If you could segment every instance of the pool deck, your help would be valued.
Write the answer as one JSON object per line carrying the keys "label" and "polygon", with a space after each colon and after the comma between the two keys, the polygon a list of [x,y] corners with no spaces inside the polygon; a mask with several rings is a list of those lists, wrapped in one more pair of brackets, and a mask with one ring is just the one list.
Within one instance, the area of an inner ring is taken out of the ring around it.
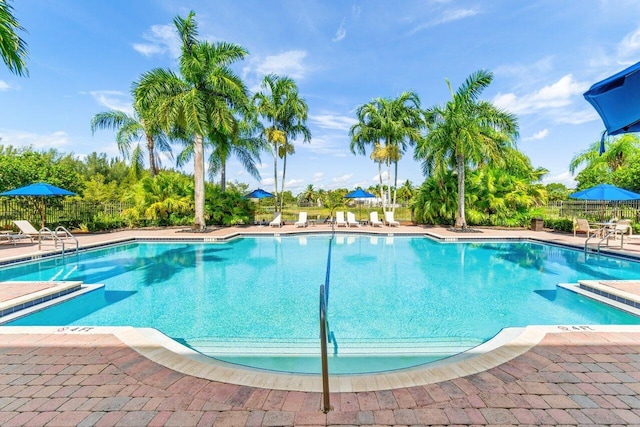
{"label": "pool deck", "polygon": [[[429,366],[386,374],[331,378],[331,412],[321,413],[320,376],[286,376],[232,368],[227,365],[213,363],[151,330],[130,328],[0,327],[0,425],[124,425],[212,425],[221,426],[264,425],[268,426],[297,425],[640,425],[640,326],[559,325],[555,326],[535,326],[505,332],[470,354],[457,356]],[[223,228],[205,233],[190,233],[178,229],[136,230],[77,236],[82,247],[133,239],[224,239],[242,233],[256,234],[325,232],[331,229],[325,225],[296,229],[289,225],[279,229],[266,227]],[[366,233],[428,235],[451,243],[457,239],[532,239],[581,248],[586,238],[563,233],[516,230],[481,229],[481,233],[454,233],[438,227],[353,227],[347,232]],[[39,252],[37,244],[21,243],[0,243],[0,261],[45,256],[54,248],[47,246]],[[0,284],[0,305],[37,293],[56,291],[40,282],[20,288],[13,283]],[[640,281],[603,281],[596,284],[611,293],[635,301],[640,295]],[[640,258],[640,240],[625,239],[624,249],[608,249],[611,253]]]}

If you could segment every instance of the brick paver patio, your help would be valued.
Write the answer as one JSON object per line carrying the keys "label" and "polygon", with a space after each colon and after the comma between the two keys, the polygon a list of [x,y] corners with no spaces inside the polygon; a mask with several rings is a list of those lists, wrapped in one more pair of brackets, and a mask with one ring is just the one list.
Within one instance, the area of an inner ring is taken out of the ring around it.
{"label": "brick paver patio", "polygon": [[61,426],[71,425],[122,426],[157,425],[181,426],[200,425],[233,426],[342,425],[640,425],[640,332],[562,331],[547,334],[539,344],[515,358],[485,371],[427,385],[366,392],[333,393],[330,400],[334,409],[327,414],[320,412],[321,393],[277,390],[224,383],[183,374],[148,359],[111,334],[97,333],[57,333],[53,334],[5,333],[0,327],[0,426],[40,425]]}
{"label": "brick paver patio", "polygon": [[184,375],[148,360],[111,335],[53,334],[49,335],[11,334],[0,335],[0,424],[4,426],[39,425],[81,425],[112,426],[163,425],[270,426],[293,425],[418,425],[482,424],[499,425],[640,425],[640,333],[565,332],[547,335],[540,344],[521,356],[488,371],[430,385],[360,393],[336,393],[331,395],[332,411],[325,415],[320,409],[321,394],[273,390],[222,383]]}

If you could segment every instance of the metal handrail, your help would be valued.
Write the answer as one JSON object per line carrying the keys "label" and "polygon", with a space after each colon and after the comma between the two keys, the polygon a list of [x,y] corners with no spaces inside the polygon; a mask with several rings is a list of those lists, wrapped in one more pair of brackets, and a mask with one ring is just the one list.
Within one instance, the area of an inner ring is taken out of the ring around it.
{"label": "metal handrail", "polygon": [[320,328],[321,354],[323,393],[322,411],[326,413],[331,410],[330,403],[329,379],[328,368],[328,363],[327,342],[328,338],[327,331],[326,306],[326,302],[325,289],[324,285],[320,285],[320,297],[319,306]]}
{"label": "metal handrail", "polygon": [[[55,235],[59,237],[60,233],[64,234],[65,238],[67,237],[72,239],[75,241],[76,249],[76,253],[78,252],[79,244],[79,243],[76,237],[68,230],[63,226],[57,226],[55,230]],[[64,245],[63,247],[63,253],[64,251]]]}
{"label": "metal handrail", "polygon": [[[42,246],[42,240],[49,238],[54,241],[54,247],[57,248],[59,243],[62,247],[62,255],[65,256],[66,248],[64,238],[70,238],[75,241],[76,249],[76,253],[78,252],[79,244],[78,240],[63,226],[59,226],[53,231],[46,227],[42,227],[38,232],[38,250],[41,250]],[[61,239],[61,235],[63,236]]]}

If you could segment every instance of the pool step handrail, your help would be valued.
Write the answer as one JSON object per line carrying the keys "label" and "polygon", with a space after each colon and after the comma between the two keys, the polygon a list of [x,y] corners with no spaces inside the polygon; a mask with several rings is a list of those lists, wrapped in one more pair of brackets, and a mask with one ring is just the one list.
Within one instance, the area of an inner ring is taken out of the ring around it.
{"label": "pool step handrail", "polygon": [[76,253],[78,252],[79,244],[79,243],[76,237],[67,229],[64,226],[60,225],[61,226],[57,226],[55,230],[55,234],[62,240],[67,239],[72,239],[75,243],[75,249]]}
{"label": "pool step handrail", "polygon": [[42,240],[52,240],[56,249],[60,243],[62,249],[62,254],[64,257],[66,250],[65,243],[65,239],[73,239],[75,243],[75,249],[76,253],[78,252],[79,244],[78,240],[63,226],[59,226],[53,231],[47,227],[42,227],[38,232],[38,250],[42,250]]}
{"label": "pool step handrail", "polygon": [[322,379],[323,389],[322,396],[323,394],[322,409],[323,413],[327,413],[331,410],[330,403],[329,376],[328,369],[328,357],[327,342],[328,340],[326,312],[326,302],[325,289],[324,285],[320,285],[319,312],[320,330],[321,352]]}

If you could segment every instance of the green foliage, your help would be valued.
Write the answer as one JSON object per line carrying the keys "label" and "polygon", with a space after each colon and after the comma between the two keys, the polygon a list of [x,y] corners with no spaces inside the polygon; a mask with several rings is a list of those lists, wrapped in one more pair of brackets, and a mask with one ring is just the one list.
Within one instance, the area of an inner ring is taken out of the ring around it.
{"label": "green foliage", "polygon": [[255,213],[255,208],[250,199],[244,198],[244,193],[228,187],[224,193],[218,185],[207,185],[206,190],[206,212],[211,223],[217,225],[245,225],[254,223]]}
{"label": "green foliage", "polygon": [[572,219],[564,218],[544,218],[544,227],[560,231],[567,232],[573,232],[574,223]]}
{"label": "green foliage", "polygon": [[570,193],[570,191],[564,184],[558,183],[551,183],[546,185],[546,189],[549,201],[562,201],[567,200]]}
{"label": "green foliage", "polygon": [[123,217],[128,226],[149,225],[157,226],[180,225],[193,220],[193,182],[189,177],[177,172],[169,171],[163,171],[154,177],[147,176],[134,185],[130,196],[135,200],[135,207],[123,211]]}
{"label": "green foliage", "polygon": [[38,152],[29,147],[16,149],[10,146],[0,146],[0,192],[9,190],[37,182],[44,182],[78,193],[82,193],[82,180],[73,166],[73,162],[69,161],[70,155],[64,155],[54,150],[43,152]]}

